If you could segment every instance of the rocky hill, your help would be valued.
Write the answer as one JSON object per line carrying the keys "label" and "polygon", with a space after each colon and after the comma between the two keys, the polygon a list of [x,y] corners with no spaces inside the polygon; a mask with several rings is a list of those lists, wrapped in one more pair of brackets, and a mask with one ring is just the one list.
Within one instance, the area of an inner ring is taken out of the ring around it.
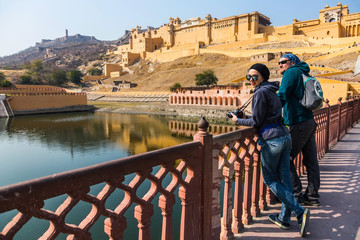
{"label": "rocky hill", "polygon": [[[218,84],[221,85],[231,83],[245,76],[249,67],[255,63],[246,58],[234,58],[223,55],[215,54],[205,54],[196,56],[180,58],[174,61],[165,63],[160,63],[142,60],[131,66],[129,66],[129,70],[122,76],[115,78],[110,78],[102,82],[108,86],[113,85],[113,81],[129,81],[137,84],[137,87],[129,89],[121,89],[121,91],[168,91],[175,83],[179,83],[184,87],[195,86],[195,74],[200,73],[208,69],[212,69],[218,78]],[[343,55],[334,59],[330,59],[313,62],[312,65],[330,67],[342,70],[353,70],[359,53],[352,53]],[[282,77],[278,72],[278,59],[274,59],[264,64],[269,67],[272,79],[279,79]],[[299,56],[304,61],[310,59],[310,56]],[[312,70],[311,74],[315,75],[319,72]],[[353,74],[349,74],[344,78],[351,78]],[[98,90],[101,91],[107,90],[103,88]],[[360,74],[356,79],[360,80]]]}
{"label": "rocky hill", "polygon": [[[114,81],[129,81],[137,84],[137,87],[129,89],[121,89],[122,92],[131,91],[131,92],[142,91],[168,91],[175,83],[179,83],[184,87],[195,86],[194,78],[196,74],[208,69],[212,69],[218,78],[218,84],[221,85],[231,83],[245,76],[248,68],[254,63],[248,58],[234,58],[219,54],[203,54],[198,56],[184,57],[170,62],[160,63],[155,61],[141,60],[133,65],[124,69],[122,76],[115,78],[110,78],[103,80],[103,84],[99,85],[93,85],[90,91],[111,91]],[[29,53],[39,56],[42,54],[47,54],[47,58],[44,62],[51,62],[65,68],[76,68],[86,73],[91,67],[102,67],[107,63],[120,63],[122,59],[118,56],[110,56],[104,55],[107,48],[126,42],[130,32],[126,32],[124,36],[113,42],[104,42],[91,37],[76,35],[72,38],[68,39],[59,39],[52,41],[47,41],[37,44],[37,51],[29,49]],[[329,67],[344,70],[354,70],[356,61],[359,54],[355,52],[348,54],[344,54],[335,58],[312,62],[311,65]],[[251,48],[280,48],[286,46],[289,48],[302,46],[307,43],[302,42],[289,42],[291,43],[273,44],[260,44]],[[269,67],[272,79],[278,79],[282,77],[278,72],[278,59],[274,59],[264,64]],[[10,80],[14,80],[18,79],[19,72],[7,72],[6,74]],[[317,56],[313,54],[303,54],[300,58],[305,61]],[[344,78],[351,78],[353,74],[349,74]],[[311,73],[315,75],[318,74],[314,69]],[[360,81],[360,74],[356,79]]]}
{"label": "rocky hill", "polygon": [[45,62],[52,63],[58,65],[64,65],[70,68],[75,68],[90,61],[93,61],[100,58],[108,49],[113,49],[118,45],[128,42],[130,32],[126,30],[125,35],[114,41],[101,41],[92,36],[84,36],[79,34],[57,38],[53,40],[44,39],[36,43],[35,46],[30,47],[15,54],[3,57],[0,57],[0,67],[15,68],[27,61],[33,61],[37,59],[43,60]]}

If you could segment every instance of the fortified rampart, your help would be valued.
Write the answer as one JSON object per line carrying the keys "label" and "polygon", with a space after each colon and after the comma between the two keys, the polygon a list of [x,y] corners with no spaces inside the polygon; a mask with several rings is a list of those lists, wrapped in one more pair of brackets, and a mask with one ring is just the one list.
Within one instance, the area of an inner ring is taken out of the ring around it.
{"label": "fortified rampart", "polygon": [[[122,66],[130,65],[139,59],[151,59],[161,61],[171,61],[177,58],[182,57],[205,53],[215,53],[224,54],[233,57],[248,57],[259,54],[290,51],[296,54],[309,53],[330,53],[360,42],[359,36],[360,32],[360,13],[349,14],[348,5],[338,4],[332,8],[327,5],[319,11],[319,19],[301,21],[295,18],[292,23],[287,25],[275,27],[271,25],[270,18],[258,12],[247,13],[220,19],[213,18],[209,13],[203,20],[199,17],[181,21],[180,18],[170,18],[168,23],[156,29],[141,30],[139,26],[135,29],[132,29],[128,44],[119,46],[117,50],[112,53],[122,55]],[[320,43],[323,41],[326,46],[310,46],[304,48],[263,50],[265,49],[248,49],[250,45],[269,42],[288,41],[296,41],[303,40]],[[354,38],[349,41],[346,38]]]}
{"label": "fortified rampart", "polygon": [[23,94],[34,93],[66,93],[66,90],[62,88],[58,87],[43,87],[39,86],[39,87],[32,85],[30,86],[32,87],[28,87],[12,88],[0,88],[0,92],[2,93],[9,94],[20,93],[18,94],[25,93]]}
{"label": "fortified rampart", "polygon": [[197,87],[177,88],[173,88],[170,95],[169,100],[169,105],[186,105],[209,106],[222,106],[237,107],[243,105],[250,97],[250,92],[251,88],[249,88],[244,83],[243,85],[233,86],[220,86],[220,85],[208,87]]}
{"label": "fortified rampart", "polygon": [[51,93],[45,93],[23,94],[8,94],[9,98],[8,101],[11,107],[14,112],[22,110],[34,110],[39,109],[60,108],[64,108],[70,106],[83,105],[87,105],[87,98],[85,93],[63,93],[59,94]]}
{"label": "fortified rampart", "polygon": [[92,106],[87,105],[87,97],[86,93],[81,93],[67,92],[64,88],[49,86],[18,85],[15,85],[18,87],[10,88],[0,88],[0,93],[7,95],[5,100],[9,106],[8,111],[12,112],[14,115],[18,115],[42,113],[59,112],[75,111],[79,111],[90,110]]}

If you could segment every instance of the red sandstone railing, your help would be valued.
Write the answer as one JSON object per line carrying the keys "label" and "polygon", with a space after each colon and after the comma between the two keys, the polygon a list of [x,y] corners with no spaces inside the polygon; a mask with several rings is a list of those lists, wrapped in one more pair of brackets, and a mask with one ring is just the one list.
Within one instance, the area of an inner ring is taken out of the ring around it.
{"label": "red sandstone railing", "polygon": [[[0,240],[13,239],[29,220],[35,218],[47,221],[50,225],[37,239],[55,239],[61,234],[66,235],[68,239],[93,239],[90,230],[100,218],[104,218],[103,229],[110,239],[124,239],[124,231],[129,226],[125,214],[134,205],[133,215],[138,222],[138,239],[151,239],[151,222],[155,207],[160,208],[162,216],[161,239],[230,239],[234,234],[238,234],[245,224],[252,222],[252,217],[257,216],[272,202],[271,193],[262,181],[259,155],[260,147],[257,143],[257,135],[255,129],[249,128],[238,130],[213,137],[208,131],[208,124],[203,118],[198,124],[199,130],[192,142],[120,159],[88,167],[49,176],[0,188],[0,214],[15,210],[16,216],[8,222],[0,234]],[[359,121],[359,98],[315,111],[315,118],[318,125],[316,136],[319,158],[325,154],[345,133]],[[92,205],[91,211],[77,224],[67,222],[67,216],[81,201]],[[174,236],[173,218],[174,206],[177,199],[181,200],[180,232],[178,236]],[[54,210],[50,210],[45,201],[59,196],[64,198]],[[120,191],[124,194],[123,198],[117,198],[118,204],[112,208],[107,205],[108,199],[114,198],[113,194]],[[301,163],[301,153],[296,160],[297,169],[300,174],[305,171]],[[138,190],[148,182],[150,186],[145,194],[140,194]],[[164,178],[170,174],[172,180],[166,184]],[[94,193],[91,188],[101,185],[100,190]],[[130,177],[130,181],[124,180]]]}

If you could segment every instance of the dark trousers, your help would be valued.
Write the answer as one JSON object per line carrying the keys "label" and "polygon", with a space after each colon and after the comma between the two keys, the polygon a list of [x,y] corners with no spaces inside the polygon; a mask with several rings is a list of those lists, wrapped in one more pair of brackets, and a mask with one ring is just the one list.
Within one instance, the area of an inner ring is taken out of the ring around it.
{"label": "dark trousers", "polygon": [[[304,122],[292,125],[289,128],[292,141],[292,147],[290,155],[290,171],[293,188],[294,196],[300,200],[304,197],[309,200],[315,200],[319,198],[318,192],[320,185],[320,173],[317,155],[315,136],[316,127],[317,125],[314,119],[311,119]],[[306,167],[308,184],[304,196],[302,193],[302,186],[301,181],[296,171],[296,168],[294,164],[294,160],[301,151],[303,154],[303,165]]]}

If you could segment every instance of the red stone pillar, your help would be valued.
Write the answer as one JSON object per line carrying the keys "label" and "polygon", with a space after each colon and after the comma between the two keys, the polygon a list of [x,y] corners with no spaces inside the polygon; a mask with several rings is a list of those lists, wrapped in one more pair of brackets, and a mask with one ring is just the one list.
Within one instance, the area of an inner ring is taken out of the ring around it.
{"label": "red stone pillar", "polygon": [[223,205],[223,211],[222,226],[223,228],[221,234],[221,240],[225,240],[230,239],[233,235],[232,231],[231,230],[232,208],[232,203],[231,199],[232,191],[231,184],[231,179],[233,175],[233,171],[232,170],[230,165],[230,167],[226,166],[224,166],[222,171],[224,178],[224,193],[223,200],[224,198]]}
{"label": "red stone pillar", "polygon": [[170,195],[166,197],[162,194],[159,198],[159,206],[162,210],[163,219],[162,222],[162,235],[161,239],[173,239],[173,230],[172,211],[173,207],[175,203],[175,197],[174,195]]}
{"label": "red stone pillar", "polygon": [[262,174],[260,174],[260,184],[259,201],[259,207],[261,210],[265,210],[267,209],[266,194],[266,189],[267,187],[263,180]]}
{"label": "red stone pillar", "polygon": [[251,215],[254,217],[258,217],[260,214],[259,204],[259,200],[260,174],[260,163],[259,152],[257,148],[258,147],[257,142],[257,137],[254,142],[253,142],[250,147],[254,149],[252,154],[253,158],[253,169],[252,188],[252,200]]}
{"label": "red stone pillar", "polygon": [[202,171],[201,182],[201,204],[202,208],[201,217],[201,223],[202,239],[219,239],[220,234],[221,230],[220,220],[221,216],[220,207],[220,186],[217,186],[213,179],[214,179],[214,172],[218,171],[217,168],[217,162],[213,160],[213,137],[208,131],[209,124],[204,117],[197,123],[199,131],[194,137],[194,141],[200,141],[202,145],[202,150],[201,148],[203,158],[200,160],[202,161],[201,166]]}
{"label": "red stone pillar", "polygon": [[244,203],[243,207],[244,207],[243,219],[243,223],[247,225],[248,224],[252,221],[252,218],[250,210],[251,202],[251,170],[252,162],[250,158],[246,157],[244,158],[245,164],[245,176]]}
{"label": "red stone pillar", "polygon": [[337,141],[341,140],[340,139],[341,129],[341,107],[342,103],[341,102],[342,98],[340,97],[338,100],[338,104],[337,102],[338,106],[338,132]]}
{"label": "red stone pillar", "polygon": [[234,217],[232,226],[232,230],[235,234],[239,233],[241,229],[243,229],[242,217],[243,211],[242,205],[243,201],[243,187],[242,174],[244,170],[244,163],[241,161],[234,161],[235,179],[234,200]]}
{"label": "red stone pillar", "polygon": [[330,108],[329,101],[330,100],[326,99],[324,108],[325,107],[327,108],[326,119],[326,124],[325,141],[325,153],[329,151],[329,145],[330,129],[330,122],[331,112]]}
{"label": "red stone pillar", "polygon": [[149,204],[148,203],[145,207],[140,205],[137,205],[135,208],[134,216],[137,220],[138,221],[139,235],[139,240],[151,240],[151,233],[150,229],[151,223],[151,218],[154,212],[153,209],[153,205]]}

